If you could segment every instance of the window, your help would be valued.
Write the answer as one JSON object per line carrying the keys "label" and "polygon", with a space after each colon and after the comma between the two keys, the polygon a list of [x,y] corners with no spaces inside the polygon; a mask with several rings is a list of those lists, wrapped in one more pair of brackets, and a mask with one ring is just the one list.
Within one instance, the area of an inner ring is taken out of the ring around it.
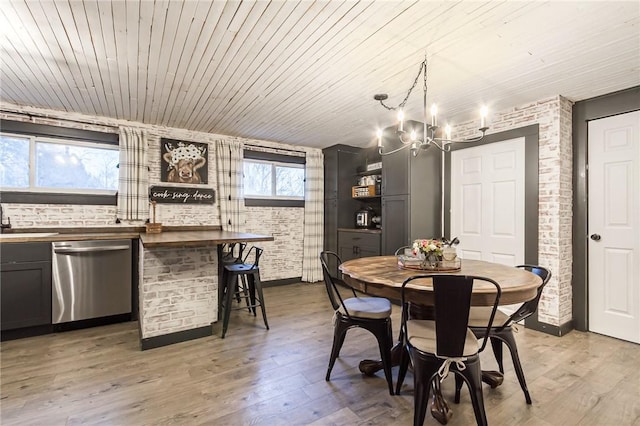
{"label": "window", "polygon": [[304,207],[305,173],[304,157],[297,157],[253,151],[245,151],[245,156],[243,164],[245,205],[250,206]]}
{"label": "window", "polygon": [[113,194],[117,191],[119,154],[118,146],[96,143],[27,135],[0,134],[0,186],[3,191],[16,191],[62,193]]}

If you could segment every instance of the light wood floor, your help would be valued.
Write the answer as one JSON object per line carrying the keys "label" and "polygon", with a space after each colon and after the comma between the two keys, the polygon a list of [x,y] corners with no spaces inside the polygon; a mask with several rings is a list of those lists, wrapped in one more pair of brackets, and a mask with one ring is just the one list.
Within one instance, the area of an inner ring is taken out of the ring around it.
{"label": "light wood floor", "polygon": [[[265,289],[271,331],[266,331],[259,316],[255,318],[244,311],[235,311],[225,340],[215,336],[146,351],[139,351],[137,323],[127,323],[6,342],[1,345],[1,425],[74,425],[78,424],[151,425],[411,425],[413,413],[412,379],[409,373],[401,396],[389,396],[383,375],[363,377],[356,367],[362,358],[378,358],[375,339],[365,331],[351,329],[329,383],[324,380],[332,338],[332,314],[323,286],[318,284],[301,284]],[[534,404],[527,407],[509,361],[504,384],[496,389],[484,388],[485,402],[489,423],[495,425],[640,425],[640,346],[591,333],[572,332],[561,338],[522,329],[516,336]],[[449,425],[475,424],[467,390],[463,390],[461,405],[451,404],[455,413]],[[495,363],[489,351],[482,358],[484,369],[495,369]],[[444,386],[445,397],[452,401],[452,378]],[[394,329],[397,335],[400,308],[394,307]],[[438,425],[429,415],[425,424]]]}

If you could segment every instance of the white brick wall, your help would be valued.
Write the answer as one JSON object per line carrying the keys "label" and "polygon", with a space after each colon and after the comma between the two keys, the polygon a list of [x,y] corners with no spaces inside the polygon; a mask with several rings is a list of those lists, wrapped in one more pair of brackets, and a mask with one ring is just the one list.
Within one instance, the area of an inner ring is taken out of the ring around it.
{"label": "white brick wall", "polygon": [[145,248],[140,244],[141,261],[140,267],[139,305],[141,337],[146,338],[207,326],[218,319],[218,278],[217,251],[216,247],[195,247]]}
{"label": "white brick wall", "polygon": [[[556,96],[496,113],[489,119],[490,133],[495,133],[534,124],[539,124],[539,240],[538,264],[550,268],[553,277],[545,289],[539,306],[538,315],[540,321],[558,327],[572,320],[571,292],[572,244],[572,103],[561,96]],[[453,138],[464,138],[474,136],[477,132],[478,123],[469,121],[453,128]]]}

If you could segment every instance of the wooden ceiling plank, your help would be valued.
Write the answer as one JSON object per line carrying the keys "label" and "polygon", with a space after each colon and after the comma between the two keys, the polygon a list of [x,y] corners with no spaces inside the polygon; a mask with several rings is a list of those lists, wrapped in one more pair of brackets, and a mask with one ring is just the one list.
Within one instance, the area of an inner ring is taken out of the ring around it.
{"label": "wooden ceiling plank", "polygon": [[118,69],[118,61],[115,36],[112,8],[110,2],[98,1],[97,3],[100,19],[100,26],[102,30],[102,38],[104,46],[104,51],[106,55],[106,67],[109,73],[106,73],[112,92],[108,94],[112,97],[116,113],[115,118],[125,119],[122,92],[122,88],[120,82],[120,75]]}
{"label": "wooden ceiling plank", "polygon": [[[223,100],[217,104],[222,105],[226,104],[228,99],[234,96],[227,88],[229,85],[229,80],[238,79],[243,79],[247,68],[239,66],[246,57],[251,52],[264,28],[266,23],[270,21],[270,17],[280,9],[280,4],[276,3],[273,8],[268,9],[269,5],[275,3],[257,2],[243,23],[235,38],[229,51],[234,53],[225,55],[225,60],[223,60],[218,68],[219,74],[214,76],[215,84],[210,92],[217,94],[216,97]],[[207,126],[201,121],[210,121],[214,116],[215,105],[213,105],[201,114],[200,122],[196,122],[196,128],[202,129]]]}
{"label": "wooden ceiling plank", "polygon": [[179,70],[176,78],[180,78],[182,84],[175,92],[175,99],[170,98],[169,103],[176,106],[170,110],[169,122],[174,123],[177,121],[186,97],[193,93],[194,86],[196,88],[195,74],[198,69],[202,69],[207,53],[210,49],[210,44],[219,19],[220,20],[224,7],[224,3],[220,2],[214,2],[209,4],[209,11],[205,14],[196,13],[195,22],[200,23],[200,30],[194,48],[193,52],[189,58],[181,62],[181,67],[184,63],[184,70]]}
{"label": "wooden ceiling plank", "polygon": [[[315,4],[307,10],[305,14],[296,22],[296,29],[298,32],[294,38],[288,37],[283,45],[285,49],[282,54],[277,57],[281,58],[276,68],[270,69],[269,75],[266,75],[260,89],[260,93],[268,97],[274,82],[284,74],[293,75],[296,61],[304,61],[303,58],[309,47],[315,40],[315,34],[318,29],[331,24],[340,18],[343,12],[351,8],[351,4],[333,2],[326,4]],[[260,99],[253,100],[248,110],[252,110],[254,105],[262,103]],[[220,122],[215,124],[220,126]],[[234,120],[238,120],[235,116]]]}
{"label": "wooden ceiling plank", "polygon": [[139,35],[141,24],[141,10],[143,6],[143,2],[125,2],[126,30],[126,49],[127,79],[129,83],[129,90],[123,102],[128,103],[130,111],[130,116],[136,120],[140,120],[142,107],[140,105],[141,99],[138,98],[139,91],[138,87],[139,79],[139,61],[141,60],[139,54],[139,45],[140,47]]}
{"label": "wooden ceiling plank", "polygon": [[[258,35],[252,46],[248,46],[242,63],[236,66],[243,71],[232,79],[227,79],[220,96],[223,99],[230,99],[226,105],[220,102],[213,105],[209,113],[209,124],[203,128],[210,131],[212,119],[223,113],[223,118],[236,103],[250,101],[245,97],[238,94],[253,92],[254,85],[274,62],[278,55],[274,54],[274,49],[280,44],[273,39],[281,40],[276,36],[286,31],[285,23],[300,3],[291,1],[289,2],[275,3],[276,8],[271,8],[261,19],[255,31]],[[231,65],[232,70],[237,67]],[[231,97],[230,93],[236,95]]]}
{"label": "wooden ceiling plank", "polygon": [[[39,100],[35,96],[41,92],[36,91],[34,96],[34,91],[25,89],[32,86],[28,80],[23,80],[27,74],[20,72],[20,66],[15,63],[14,57],[7,57],[3,60],[3,64],[1,72],[2,80],[2,93],[4,98],[8,94],[10,99],[16,100],[18,104],[35,106],[43,103],[45,99]],[[60,107],[65,108],[62,104]],[[4,26],[4,28],[8,28],[8,26]]]}
{"label": "wooden ceiling plank", "polygon": [[108,56],[105,45],[105,37],[103,37],[103,29],[97,2],[91,1],[82,2],[86,16],[91,36],[91,46],[93,49],[93,56],[99,77],[101,88],[96,90],[102,90],[101,96],[104,107],[104,114],[109,117],[117,117],[117,112],[114,97],[114,90],[109,73],[109,69],[107,61]]}
{"label": "wooden ceiling plank", "polygon": [[154,123],[152,119],[152,112],[156,102],[155,94],[155,90],[159,72],[159,64],[163,50],[162,42],[164,37],[164,30],[165,20],[168,8],[168,1],[163,0],[154,3],[153,12],[153,16],[151,26],[151,31],[147,73],[148,77],[148,83],[145,95],[143,121],[146,123]]}
{"label": "wooden ceiling plank", "polygon": [[[145,108],[147,91],[147,87],[151,81],[148,73],[149,69],[150,57],[152,27],[154,8],[152,2],[140,2],[139,7],[138,39],[137,52],[138,59],[137,62],[137,90],[136,97],[137,101],[136,116],[136,121],[144,122],[145,118]],[[128,28],[134,26],[128,23]]]}
{"label": "wooden ceiling plank", "polygon": [[215,47],[215,51],[209,62],[206,66],[205,71],[198,83],[195,95],[189,102],[187,106],[188,110],[194,113],[186,120],[185,125],[187,128],[198,129],[192,125],[196,115],[204,106],[211,95],[211,86],[216,83],[213,80],[213,76],[217,71],[225,55],[226,55],[236,35],[237,34],[228,30],[233,24],[234,20],[244,21],[252,8],[252,4],[245,2],[239,3],[227,2],[221,19],[218,24],[220,31],[216,27],[216,34],[218,42]]}
{"label": "wooden ceiling plank", "polygon": [[95,113],[91,104],[88,100],[86,94],[87,93],[83,75],[77,62],[69,36],[76,31],[75,26],[66,28],[59,11],[69,4],[64,2],[56,3],[53,2],[49,3],[42,3],[43,10],[59,48],[62,53],[63,67],[67,68],[71,79],[65,82],[74,95],[80,107],[79,112],[90,114]]}
{"label": "wooden ceiling plank", "polygon": [[[362,3],[363,9],[357,8],[339,9],[331,19],[323,16],[321,21],[322,25],[318,26],[304,41],[301,45],[302,49],[302,53],[312,57],[314,60],[306,60],[301,57],[296,59],[296,63],[289,72],[296,75],[303,75],[307,70],[311,70],[316,74],[323,72],[321,59],[334,49],[341,39],[338,33],[331,32],[333,43],[329,43],[324,40],[320,41],[328,31],[328,27],[341,26],[350,21],[351,17],[356,16],[364,12],[371,5]],[[287,85],[288,82],[285,74],[283,73],[284,78],[275,79],[264,88],[265,93],[265,98],[273,93],[277,90],[279,94],[285,94],[290,97],[301,89],[298,82],[298,90]],[[283,107],[282,102],[287,99],[280,96],[281,98],[274,107],[270,109],[270,115],[276,113],[276,111]],[[310,105],[305,98],[298,97],[295,103],[299,103],[303,105]],[[297,111],[296,115],[300,113],[300,108],[292,105]],[[346,29],[344,33],[350,33]],[[295,58],[293,54],[289,58]]]}
{"label": "wooden ceiling plank", "polygon": [[125,2],[117,1],[111,2],[111,10],[113,21],[116,60],[115,62],[119,80],[120,90],[117,94],[120,98],[120,102],[123,108],[123,117],[131,117],[131,111],[129,99],[131,94],[130,87],[130,83],[129,68],[130,68],[128,52],[129,49],[127,31],[127,7]]}
{"label": "wooden ceiling plank", "polygon": [[60,84],[61,80],[48,67],[40,67],[39,63],[50,63],[44,59],[48,52],[44,49],[45,45],[38,40],[39,35],[28,30],[36,25],[35,17],[31,13],[26,4],[22,3],[11,2],[6,4],[2,11],[6,18],[7,24],[4,28],[12,28],[6,34],[7,39],[10,39],[11,45],[21,60],[15,62],[24,76],[32,76],[29,87],[24,87],[27,91],[34,92],[34,96],[41,99],[40,103],[34,105],[46,106],[45,95],[55,104],[57,102],[61,104],[63,109],[67,110],[78,106],[73,97],[60,97],[60,91],[52,87],[55,78],[55,84]]}
{"label": "wooden ceiling plank", "polygon": [[[202,22],[195,19],[198,14],[206,13],[210,5],[206,2],[185,2],[180,17],[169,60],[169,70],[164,77],[163,89],[161,96],[167,105],[174,105],[177,93],[182,85],[186,83],[183,79],[186,71],[185,66],[193,55],[196,40],[201,28]],[[169,122],[167,118],[171,115],[172,108],[166,108],[160,116],[159,122],[165,125]]]}
{"label": "wooden ceiling plank", "polygon": [[155,83],[154,99],[154,103],[152,107],[150,120],[154,123],[159,123],[159,115],[164,109],[168,107],[164,95],[164,80],[169,72],[169,62],[172,52],[175,47],[175,40],[179,27],[181,12],[184,3],[178,2],[170,1],[168,5],[168,9],[164,25],[162,40],[163,51],[160,56],[158,63],[157,75]]}
{"label": "wooden ceiling plank", "polygon": [[60,21],[65,29],[70,49],[69,57],[73,62],[76,69],[79,74],[78,88],[91,115],[103,115],[97,113],[101,110],[95,87],[95,83],[88,65],[90,58],[88,55],[89,50],[84,51],[84,46],[81,40],[84,39],[90,40],[90,37],[83,10],[74,15],[71,6],[71,2],[60,1],[56,3],[56,7]]}

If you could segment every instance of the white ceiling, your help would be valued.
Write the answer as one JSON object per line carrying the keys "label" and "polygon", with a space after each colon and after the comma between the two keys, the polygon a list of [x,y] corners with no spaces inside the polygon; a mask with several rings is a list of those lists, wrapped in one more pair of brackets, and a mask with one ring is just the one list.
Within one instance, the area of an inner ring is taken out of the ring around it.
{"label": "white ceiling", "polygon": [[[438,103],[441,116],[453,123],[472,117],[482,103],[497,111],[559,94],[576,101],[640,85],[640,1],[630,1],[356,1],[107,1],[0,1],[1,54],[0,101],[202,131],[325,148],[338,142],[362,147],[372,143],[376,127],[391,125],[395,118],[372,98],[375,93],[389,93],[388,103],[396,105],[404,98],[426,53],[429,61],[428,103]],[[421,116],[422,93],[420,80],[406,107],[409,119]]]}

